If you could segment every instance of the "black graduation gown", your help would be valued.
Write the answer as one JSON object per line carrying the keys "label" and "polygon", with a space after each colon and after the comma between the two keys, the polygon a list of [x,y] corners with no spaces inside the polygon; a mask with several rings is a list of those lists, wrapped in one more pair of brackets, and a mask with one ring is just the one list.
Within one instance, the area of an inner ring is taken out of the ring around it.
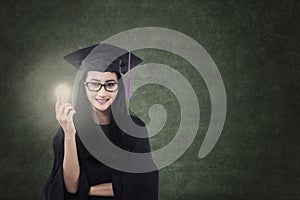
{"label": "black graduation gown", "polygon": [[[156,171],[145,173],[127,173],[118,171],[105,165],[93,157],[83,145],[78,135],[76,133],[76,143],[80,168],[79,187],[76,194],[71,194],[66,191],[63,178],[63,167],[64,145],[64,133],[62,128],[60,128],[55,136],[53,140],[54,162],[51,174],[46,183],[43,190],[43,200],[67,200],[71,199],[86,200],[103,200],[107,199],[116,200],[158,200],[158,171]],[[139,153],[146,152],[150,152],[150,147],[148,138],[138,138],[127,135],[121,134],[117,127],[109,125],[101,125],[107,137],[116,145],[122,148],[130,151]],[[115,196],[111,197],[87,196],[90,186],[110,182],[113,184],[113,189]],[[138,119],[134,119],[135,122]]]}

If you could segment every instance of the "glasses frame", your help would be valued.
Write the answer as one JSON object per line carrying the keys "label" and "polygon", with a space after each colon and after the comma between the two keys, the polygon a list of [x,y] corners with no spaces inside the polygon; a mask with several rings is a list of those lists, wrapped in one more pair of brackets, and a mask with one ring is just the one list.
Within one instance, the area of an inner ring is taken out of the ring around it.
{"label": "glasses frame", "polygon": [[[103,84],[99,83],[99,81],[98,84],[100,84],[100,88],[97,90],[91,90],[88,85],[91,83],[96,83],[98,82],[92,81],[90,82],[84,82],[85,87],[86,86],[89,91],[94,92],[99,92],[102,88],[103,86],[105,90],[105,91],[110,92],[114,92],[118,90],[119,88],[118,82],[112,82],[114,81],[107,82]],[[106,84],[107,84],[109,83],[113,83],[118,85],[118,88],[115,90],[109,90],[106,88]]]}

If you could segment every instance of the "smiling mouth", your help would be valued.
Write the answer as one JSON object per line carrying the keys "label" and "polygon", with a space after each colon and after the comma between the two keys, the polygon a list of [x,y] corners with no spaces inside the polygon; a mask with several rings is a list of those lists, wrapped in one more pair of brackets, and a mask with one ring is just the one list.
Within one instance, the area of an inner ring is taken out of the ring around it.
{"label": "smiling mouth", "polygon": [[106,102],[110,99],[96,99],[97,102],[101,104],[107,103]]}

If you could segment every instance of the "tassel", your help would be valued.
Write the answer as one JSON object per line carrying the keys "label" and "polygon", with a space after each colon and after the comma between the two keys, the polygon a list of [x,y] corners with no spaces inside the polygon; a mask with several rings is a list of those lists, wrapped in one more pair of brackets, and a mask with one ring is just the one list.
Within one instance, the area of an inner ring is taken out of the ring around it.
{"label": "tassel", "polygon": [[128,64],[128,71],[127,86],[127,98],[130,99],[130,66],[131,54],[129,51]]}

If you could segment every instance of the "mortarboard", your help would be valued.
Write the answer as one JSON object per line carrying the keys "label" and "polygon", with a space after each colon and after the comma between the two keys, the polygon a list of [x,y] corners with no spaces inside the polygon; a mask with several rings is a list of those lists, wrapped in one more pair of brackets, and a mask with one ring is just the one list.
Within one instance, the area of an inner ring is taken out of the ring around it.
{"label": "mortarboard", "polygon": [[97,71],[108,71],[120,73],[124,74],[129,71],[128,66],[132,69],[133,68],[143,61],[138,57],[124,49],[116,46],[104,43],[100,43],[83,48],[64,56],[64,58],[67,62],[71,64],[79,70],[88,71],[94,70]]}
{"label": "mortarboard", "polygon": [[[137,65],[142,62],[142,59],[138,57],[130,52],[122,48],[112,45],[104,43],[100,43],[83,48],[76,51],[63,57],[67,62],[71,64],[79,70],[86,71],[96,71],[107,72],[105,71],[120,73],[124,74],[128,72]],[[129,93],[130,85],[130,74],[128,74],[127,87],[127,95],[130,99]]]}

